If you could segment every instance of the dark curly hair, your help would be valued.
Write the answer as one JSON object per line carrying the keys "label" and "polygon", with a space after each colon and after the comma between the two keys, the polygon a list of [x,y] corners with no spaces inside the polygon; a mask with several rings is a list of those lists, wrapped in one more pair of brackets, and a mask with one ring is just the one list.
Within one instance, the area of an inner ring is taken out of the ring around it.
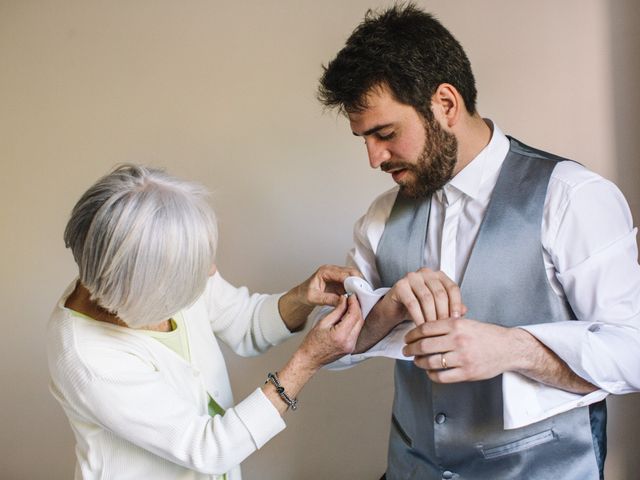
{"label": "dark curly hair", "polygon": [[373,87],[388,86],[398,101],[413,107],[425,118],[432,118],[431,98],[441,83],[448,83],[454,86],[462,96],[467,112],[475,114],[477,93],[470,63],[461,45],[443,25],[431,15],[418,9],[413,3],[401,5],[397,4],[380,12],[368,11],[363,21],[354,31],[348,39],[345,46],[324,69],[318,92],[318,98],[326,107],[337,107],[342,113],[363,111],[366,107],[366,95]]}

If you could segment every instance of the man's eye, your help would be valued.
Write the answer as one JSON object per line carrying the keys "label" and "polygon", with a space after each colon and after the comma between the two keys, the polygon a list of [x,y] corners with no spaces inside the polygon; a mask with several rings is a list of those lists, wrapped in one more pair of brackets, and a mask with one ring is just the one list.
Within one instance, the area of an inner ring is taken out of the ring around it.
{"label": "man's eye", "polygon": [[384,135],[380,133],[377,134],[378,139],[383,140],[388,140],[392,139],[395,135],[395,132],[391,132],[385,135]]}

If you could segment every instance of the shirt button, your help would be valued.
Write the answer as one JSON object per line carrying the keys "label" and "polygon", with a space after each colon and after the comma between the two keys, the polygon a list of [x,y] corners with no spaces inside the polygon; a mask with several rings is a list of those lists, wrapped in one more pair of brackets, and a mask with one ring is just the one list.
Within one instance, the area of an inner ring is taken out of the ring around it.
{"label": "shirt button", "polygon": [[454,476],[453,472],[449,471],[444,471],[442,475],[442,478],[446,480],[452,479]]}
{"label": "shirt button", "polygon": [[438,424],[443,424],[446,420],[446,416],[444,413],[440,413],[435,416],[435,422]]}

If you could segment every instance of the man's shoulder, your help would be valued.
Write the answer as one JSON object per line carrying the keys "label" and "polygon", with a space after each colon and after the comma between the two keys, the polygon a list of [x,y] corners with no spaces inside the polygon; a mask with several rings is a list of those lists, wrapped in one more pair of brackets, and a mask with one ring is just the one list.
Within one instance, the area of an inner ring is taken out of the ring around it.
{"label": "man's shoulder", "polygon": [[355,224],[354,229],[354,233],[356,237],[360,236],[365,237],[372,232],[377,232],[381,235],[385,224],[389,217],[399,191],[399,187],[395,186],[377,196],[370,205],[365,214],[360,217]]}
{"label": "man's shoulder", "polygon": [[510,149],[511,151],[522,155],[549,160],[556,162],[549,180],[550,185],[556,184],[570,190],[578,187],[582,185],[594,182],[598,183],[602,182],[607,183],[611,183],[600,175],[586,167],[577,161],[546,151],[529,146],[514,138],[509,137],[511,142]]}
{"label": "man's shoulder", "polygon": [[568,161],[569,159],[528,145],[517,139],[507,135],[510,143],[509,148],[510,152],[529,157],[555,161],[556,162]]}
{"label": "man's shoulder", "polygon": [[581,185],[593,182],[609,182],[600,175],[577,162],[569,160],[562,160],[557,163],[551,175],[550,182],[562,184],[568,188],[573,189],[579,187]]}
{"label": "man's shoulder", "polygon": [[369,223],[373,221],[381,221],[384,223],[389,216],[399,192],[399,186],[395,186],[382,193],[375,198],[370,205],[366,213],[361,217],[360,222]]}

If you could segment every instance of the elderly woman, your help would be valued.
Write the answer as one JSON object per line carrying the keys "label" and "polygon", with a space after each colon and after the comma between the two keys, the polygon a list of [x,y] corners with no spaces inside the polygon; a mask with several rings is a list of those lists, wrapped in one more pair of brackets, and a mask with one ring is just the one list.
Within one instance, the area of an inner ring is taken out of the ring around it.
{"label": "elderly woman", "polygon": [[[70,285],[54,309],[48,327],[48,353],[52,391],[68,417],[76,439],[76,478],[160,479],[241,478],[239,463],[286,427],[282,416],[288,408],[296,409],[298,392],[320,367],[352,351],[363,321],[356,299],[341,295],[341,282],[355,271],[338,267],[322,267],[306,281],[283,295],[249,294],[246,288],[234,288],[217,273],[214,264],[217,236],[215,218],[206,201],[206,193],[201,187],[172,177],[160,171],[137,166],[122,166],[98,181],[79,199],[63,234],[79,268],[79,278]],[[334,304],[336,310],[312,328],[288,362],[275,373],[265,372],[266,383],[240,402],[234,404],[219,340],[242,356],[257,355],[301,330],[313,305]]]}

